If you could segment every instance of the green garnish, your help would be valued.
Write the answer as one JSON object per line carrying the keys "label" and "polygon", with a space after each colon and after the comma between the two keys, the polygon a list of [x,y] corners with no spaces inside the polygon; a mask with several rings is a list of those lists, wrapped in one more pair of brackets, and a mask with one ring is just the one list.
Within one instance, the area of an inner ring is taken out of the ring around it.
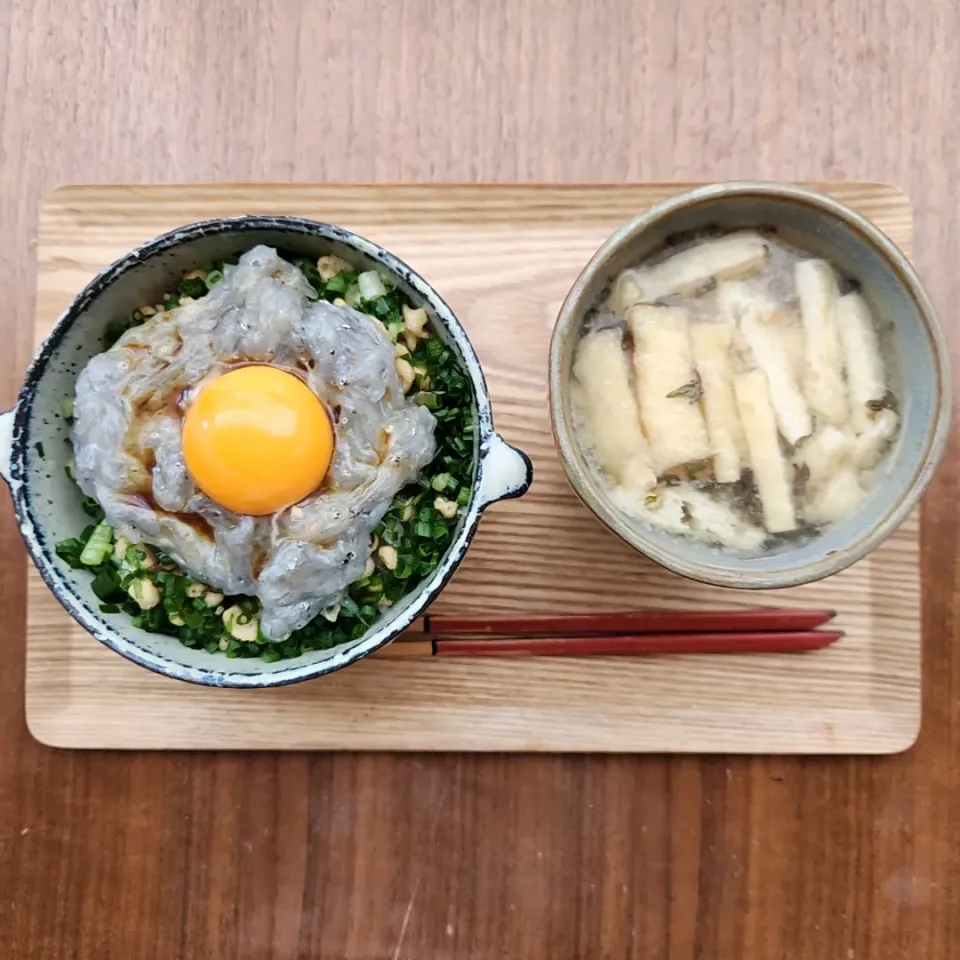
{"label": "green garnish", "polygon": [[59,414],[65,419],[69,420],[73,418],[74,414],[74,399],[70,396],[63,396],[58,404]]}
{"label": "green garnish", "polygon": [[78,538],[73,538],[57,542],[55,549],[56,554],[73,569],[81,569],[83,565],[80,560],[84,545],[84,542]]}
{"label": "green garnish", "polygon": [[[105,603],[117,604],[127,598],[126,592],[122,586],[119,574],[112,566],[105,564],[96,572],[92,584],[92,588],[96,596]],[[138,613],[139,607],[134,607]]]}
{"label": "green garnish", "polygon": [[113,528],[105,522],[100,522],[95,529],[84,547],[79,558],[80,563],[85,566],[97,566],[102,564],[112,549]]}
{"label": "green garnish", "polygon": [[692,403],[696,403],[702,398],[702,386],[699,377],[695,376],[694,379],[672,391],[666,394],[666,398],[683,398]]}
{"label": "green garnish", "polygon": [[206,280],[198,277],[192,277],[181,280],[179,287],[180,296],[188,296],[194,299],[198,299],[206,295],[208,289]]}
{"label": "green garnish", "polygon": [[352,285],[356,282],[358,274],[350,271],[343,270],[326,282],[323,292],[331,300],[338,296],[343,296]]}
{"label": "green garnish", "polygon": [[81,505],[83,510],[90,516],[94,518],[98,522],[104,519],[104,513],[102,508],[96,500],[90,497],[85,496],[82,501]]}
{"label": "green garnish", "polygon": [[403,331],[405,326],[402,319],[393,319],[385,324],[388,336],[392,342],[396,342],[398,338]]}

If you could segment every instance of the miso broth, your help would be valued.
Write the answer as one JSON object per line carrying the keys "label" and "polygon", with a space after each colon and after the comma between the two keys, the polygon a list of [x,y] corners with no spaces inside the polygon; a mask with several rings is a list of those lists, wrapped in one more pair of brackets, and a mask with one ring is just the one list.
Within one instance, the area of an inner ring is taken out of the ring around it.
{"label": "miso broth", "polygon": [[604,485],[622,510],[658,527],[704,542],[752,552],[770,548],[782,539],[810,535],[853,512],[874,483],[874,470],[900,429],[896,399],[889,387],[877,324],[856,284],[841,278],[832,265],[786,243],[767,231],[739,231],[719,235],[691,237],[616,277],[605,300],[588,319],[574,359],[573,400],[577,436]]}

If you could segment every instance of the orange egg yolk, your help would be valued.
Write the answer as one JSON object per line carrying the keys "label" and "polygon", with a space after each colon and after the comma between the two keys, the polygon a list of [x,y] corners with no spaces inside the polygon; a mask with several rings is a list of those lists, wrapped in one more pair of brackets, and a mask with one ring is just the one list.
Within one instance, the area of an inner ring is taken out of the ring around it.
{"label": "orange egg yolk", "polygon": [[296,502],[317,489],[329,467],[333,452],[333,432],[328,413],[313,392],[295,375],[267,365],[249,365],[225,373],[203,387],[185,415],[182,437],[186,464],[197,485],[208,497],[237,514],[265,515]]}

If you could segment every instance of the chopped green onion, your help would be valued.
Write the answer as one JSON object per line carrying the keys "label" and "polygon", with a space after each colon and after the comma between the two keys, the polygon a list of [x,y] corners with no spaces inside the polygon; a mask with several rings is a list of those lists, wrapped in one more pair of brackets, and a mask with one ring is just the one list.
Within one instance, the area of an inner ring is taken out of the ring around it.
{"label": "chopped green onion", "polygon": [[208,273],[205,278],[205,285],[208,290],[212,289],[216,285],[223,280],[224,275],[222,271],[215,269]]}
{"label": "chopped green onion", "polygon": [[403,529],[401,524],[394,524],[383,529],[380,534],[381,541],[390,546],[398,546],[402,538]]}
{"label": "chopped green onion", "polygon": [[405,326],[401,318],[396,320],[392,320],[386,323],[386,329],[388,337],[392,342],[396,342],[398,338],[405,328]]}
{"label": "chopped green onion", "polygon": [[354,275],[347,271],[342,271],[326,282],[325,292],[344,295],[353,281]]}
{"label": "chopped green onion", "polygon": [[84,543],[78,538],[73,538],[58,542],[55,548],[55,553],[73,569],[81,569],[83,565],[80,560],[80,557],[84,547]]}
{"label": "chopped green onion", "polygon": [[449,473],[441,473],[434,477],[431,482],[432,488],[438,492],[442,492],[447,489],[452,488],[456,486],[456,482]]}
{"label": "chopped green onion", "polygon": [[422,538],[432,538],[432,523],[428,520],[422,520],[417,522],[415,529],[416,536]]}
{"label": "chopped green onion", "polygon": [[60,415],[67,420],[74,418],[74,411],[75,407],[74,398],[70,396],[65,396],[60,399],[58,406]]}
{"label": "chopped green onion", "polygon": [[394,322],[403,322],[400,309],[388,293],[371,300],[364,300],[363,311],[380,319],[385,325]]}
{"label": "chopped green onion", "polygon": [[441,341],[437,339],[430,338],[421,341],[420,346],[425,353],[428,361],[436,361],[440,359],[449,348]]}
{"label": "chopped green onion", "polygon": [[196,277],[182,279],[179,285],[180,295],[197,299],[205,296],[208,291],[206,280]]}
{"label": "chopped green onion", "polygon": [[198,611],[195,607],[183,604],[178,611],[177,611],[187,627],[198,630],[203,627],[205,617],[203,612]]}
{"label": "chopped green onion", "polygon": [[358,596],[365,602],[372,602],[377,600],[384,592],[384,586],[382,576],[375,573],[368,579],[364,579],[356,582],[353,586],[357,588]]}
{"label": "chopped green onion", "polygon": [[135,569],[139,569],[146,560],[147,554],[144,548],[136,544],[128,547],[125,553],[124,558],[125,563]]}
{"label": "chopped green onion", "polygon": [[111,551],[113,528],[105,522],[101,522],[96,527],[84,547],[79,559],[84,566],[97,566],[104,562]]}
{"label": "chopped green onion", "polygon": [[361,298],[359,284],[355,283],[344,293],[344,299],[348,306],[355,307],[359,305]]}
{"label": "chopped green onion", "polygon": [[[94,594],[104,603],[119,603],[127,598],[126,592],[118,579],[116,570],[107,566],[101,568],[96,574],[91,585]],[[139,615],[139,607],[134,603],[134,608]]]}

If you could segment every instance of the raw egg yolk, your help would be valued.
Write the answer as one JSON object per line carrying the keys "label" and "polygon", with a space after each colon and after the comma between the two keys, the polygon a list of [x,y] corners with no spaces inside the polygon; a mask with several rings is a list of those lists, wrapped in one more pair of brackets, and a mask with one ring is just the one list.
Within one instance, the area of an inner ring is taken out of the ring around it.
{"label": "raw egg yolk", "polygon": [[249,365],[223,374],[203,387],[185,415],[182,437],[186,464],[197,485],[208,497],[237,514],[266,515],[300,500],[318,488],[330,464],[333,451],[333,433],[328,413],[313,392],[295,375],[267,365]]}

